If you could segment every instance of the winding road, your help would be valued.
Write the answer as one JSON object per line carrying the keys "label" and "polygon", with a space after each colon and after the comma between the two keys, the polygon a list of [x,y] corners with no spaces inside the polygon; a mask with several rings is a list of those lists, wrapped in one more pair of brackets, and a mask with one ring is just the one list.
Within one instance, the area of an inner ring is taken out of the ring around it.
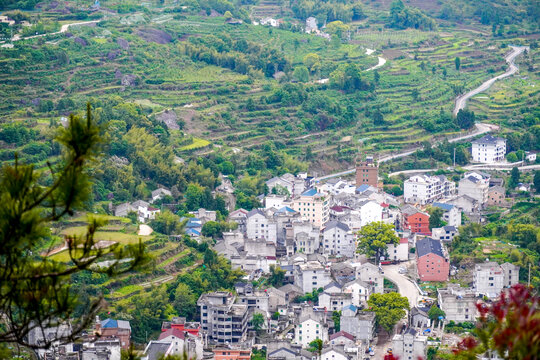
{"label": "winding road", "polygon": [[465,108],[467,100],[476,95],[483,92],[491,87],[496,81],[510,76],[514,74],[518,71],[518,67],[514,63],[515,58],[530,48],[523,46],[511,46],[512,50],[505,58],[506,62],[510,65],[509,66],[508,70],[504,73],[486,81],[477,88],[465,94],[458,97],[455,102],[455,107],[453,113],[455,117],[460,110]]}
{"label": "winding road", "polygon": [[12,39],[11,38],[11,42],[16,41],[31,39],[35,38],[44,37],[44,36],[58,34],[67,32],[68,28],[72,26],[88,25],[97,23],[101,21],[102,20],[93,20],[91,21],[79,22],[75,23],[71,23],[62,25],[60,31],[51,33],[41,34],[26,37],[22,37],[21,38],[19,34],[14,35]]}

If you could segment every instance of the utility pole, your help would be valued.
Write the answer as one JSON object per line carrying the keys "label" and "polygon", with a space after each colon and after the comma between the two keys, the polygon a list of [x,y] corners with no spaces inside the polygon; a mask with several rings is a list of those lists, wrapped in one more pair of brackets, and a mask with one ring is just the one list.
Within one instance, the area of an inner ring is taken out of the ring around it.
{"label": "utility pole", "polygon": [[530,275],[531,267],[531,263],[529,263],[528,270],[528,287],[530,287]]}
{"label": "utility pole", "polygon": [[456,147],[454,147],[453,152],[453,166],[455,170],[456,164]]}

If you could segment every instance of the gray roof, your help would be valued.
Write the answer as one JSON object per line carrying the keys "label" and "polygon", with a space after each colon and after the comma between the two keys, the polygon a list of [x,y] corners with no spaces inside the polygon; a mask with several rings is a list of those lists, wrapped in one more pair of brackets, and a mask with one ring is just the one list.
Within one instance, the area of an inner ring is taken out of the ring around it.
{"label": "gray roof", "polygon": [[491,135],[485,135],[485,136],[472,142],[474,144],[496,144],[497,141],[505,141],[505,139],[503,138],[495,137]]}
{"label": "gray roof", "polygon": [[330,221],[326,223],[323,231],[329,230],[337,227],[338,228],[344,231],[348,231],[350,230],[348,226],[345,224],[341,222],[337,221]]}
{"label": "gray roof", "polygon": [[148,345],[145,351],[145,355],[147,355],[148,359],[149,360],[157,360],[161,356],[165,354],[171,345],[171,342],[161,342],[151,341]]}
{"label": "gray roof", "polygon": [[420,240],[417,240],[416,245],[417,253],[419,258],[428,254],[432,253],[444,258],[442,250],[442,246],[440,241],[429,238],[425,238]]}
{"label": "gray roof", "polygon": [[343,287],[338,283],[339,282],[334,281],[330,283],[323,287],[325,288],[322,289],[326,290],[330,288],[335,286],[336,287],[340,289]]}
{"label": "gray roof", "polygon": [[259,214],[263,216],[266,216],[264,212],[260,209],[256,208],[257,209],[254,209],[248,212],[247,215],[248,218],[257,214]]}

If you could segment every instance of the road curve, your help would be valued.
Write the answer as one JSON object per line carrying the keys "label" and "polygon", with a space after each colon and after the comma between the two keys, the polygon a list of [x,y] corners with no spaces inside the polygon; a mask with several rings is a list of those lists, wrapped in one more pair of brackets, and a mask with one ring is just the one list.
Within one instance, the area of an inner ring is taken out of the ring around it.
{"label": "road curve", "polygon": [[49,35],[64,33],[72,26],[87,25],[97,23],[98,23],[102,20],[93,20],[91,21],[79,22],[75,23],[71,23],[62,25],[60,31],[56,32],[43,34],[35,35],[27,37],[21,37],[17,34],[11,39],[12,43],[14,41],[24,40],[42,37]]}
{"label": "road curve", "polygon": [[514,63],[515,58],[526,50],[529,47],[521,46],[511,46],[512,52],[507,55],[505,59],[509,66],[508,70],[504,73],[486,81],[477,88],[463,95],[457,97],[455,103],[455,107],[453,113],[455,117],[460,110],[465,108],[467,100],[472,97],[490,88],[496,81],[510,76],[514,74],[518,71],[518,67]]}
{"label": "road curve", "polygon": [[403,275],[398,273],[399,267],[406,267],[407,263],[403,263],[399,265],[387,265],[383,266],[384,277],[394,283],[397,287],[400,294],[408,299],[410,307],[416,306],[419,299],[421,295],[418,289],[413,282]]}

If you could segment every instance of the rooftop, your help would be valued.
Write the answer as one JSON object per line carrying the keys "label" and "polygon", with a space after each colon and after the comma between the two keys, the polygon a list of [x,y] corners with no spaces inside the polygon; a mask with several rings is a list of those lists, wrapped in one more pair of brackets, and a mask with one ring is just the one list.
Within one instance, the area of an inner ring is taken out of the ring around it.
{"label": "rooftop", "polygon": [[444,258],[441,242],[430,238],[425,238],[417,241],[416,248],[417,254],[419,258],[428,254],[432,253]]}

